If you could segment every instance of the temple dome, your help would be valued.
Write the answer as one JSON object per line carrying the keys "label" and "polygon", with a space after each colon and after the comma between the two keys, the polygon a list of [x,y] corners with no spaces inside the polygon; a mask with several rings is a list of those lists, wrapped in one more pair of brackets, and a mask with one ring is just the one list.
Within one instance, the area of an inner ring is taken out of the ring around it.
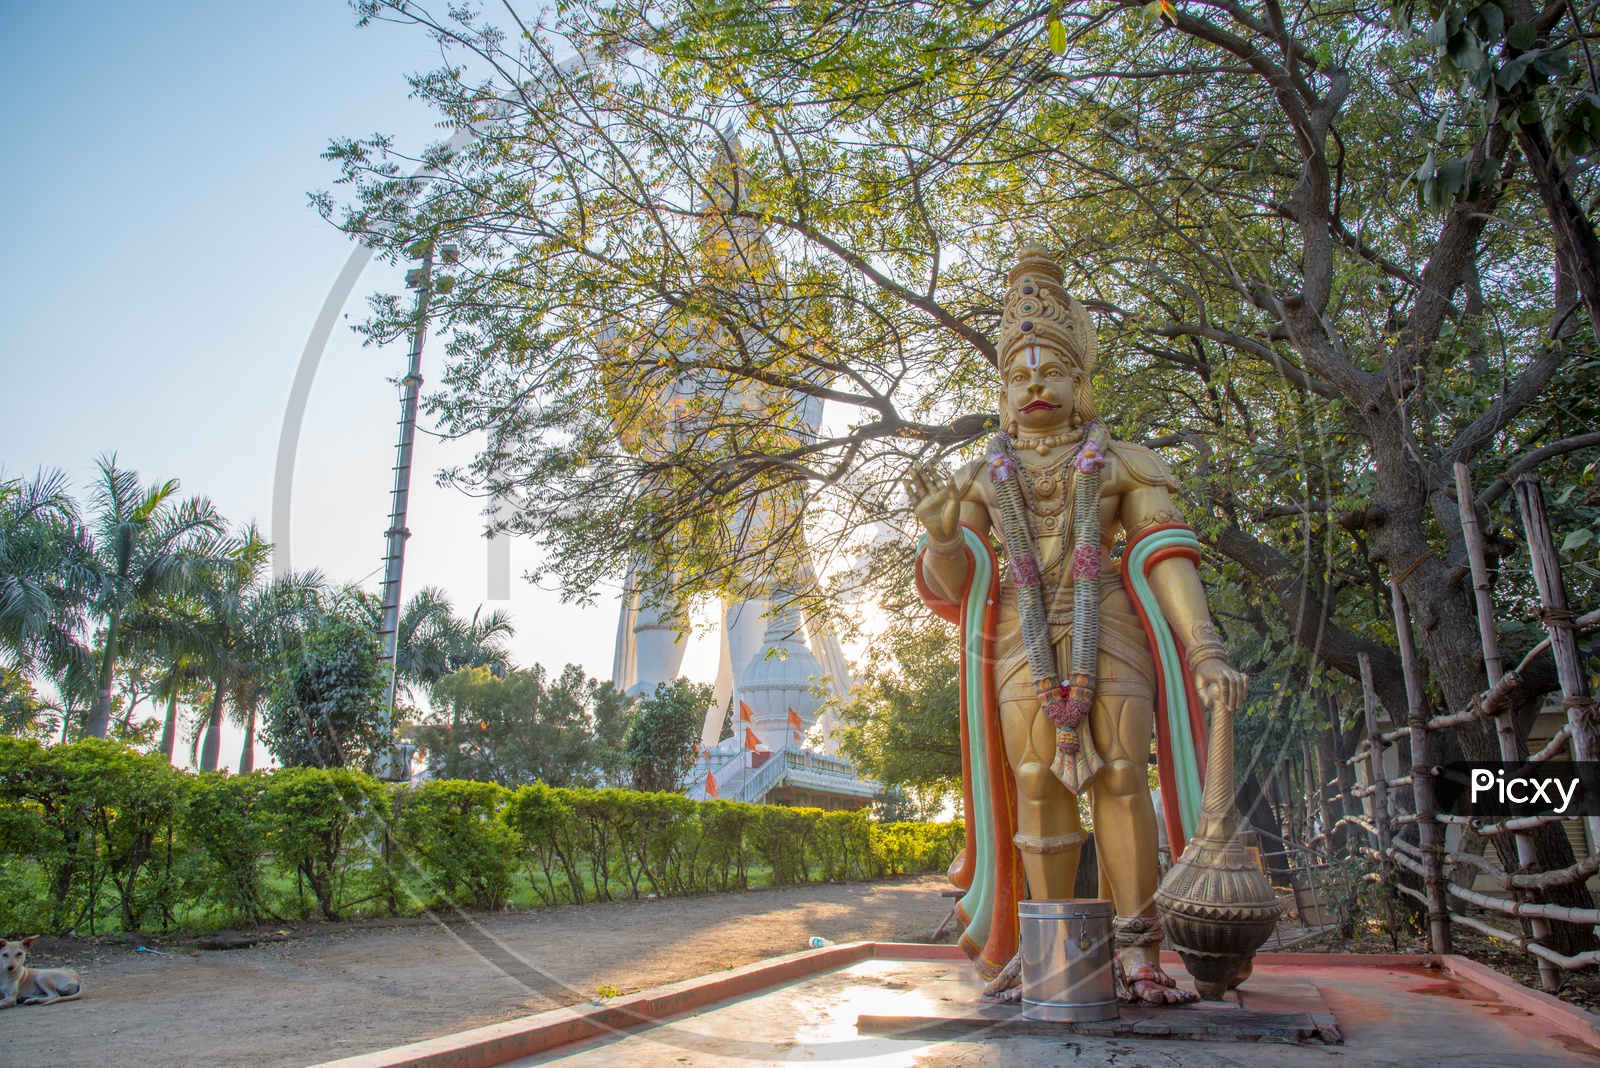
{"label": "temple dome", "polygon": [[[800,636],[798,611],[791,602],[770,617],[761,647],[743,668],[738,683],[739,698],[750,706],[755,734],[771,750],[787,749],[798,750],[815,718],[819,699],[811,692],[812,678],[824,673],[821,665]],[[797,741],[787,715],[792,708],[802,723]]]}

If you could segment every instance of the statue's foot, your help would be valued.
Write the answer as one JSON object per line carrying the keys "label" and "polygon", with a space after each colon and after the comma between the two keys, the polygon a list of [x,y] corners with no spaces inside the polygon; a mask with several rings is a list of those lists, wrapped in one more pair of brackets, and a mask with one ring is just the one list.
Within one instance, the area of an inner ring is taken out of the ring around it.
{"label": "statue's foot", "polygon": [[1006,964],[984,988],[983,997],[987,1000],[1003,1003],[1019,1001],[1021,996],[1020,975],[1020,952]]}
{"label": "statue's foot", "polygon": [[1199,994],[1178,988],[1175,980],[1157,966],[1144,965],[1126,975],[1125,982],[1128,1001],[1133,1004],[1154,1005],[1177,1005],[1199,1001]]}
{"label": "statue's foot", "polygon": [[1176,981],[1161,968],[1158,955],[1158,948],[1154,946],[1130,946],[1122,949],[1118,956],[1116,968],[1118,998],[1126,1003],[1140,1005],[1176,1005],[1189,1003],[1199,1000],[1198,994],[1178,988]]}

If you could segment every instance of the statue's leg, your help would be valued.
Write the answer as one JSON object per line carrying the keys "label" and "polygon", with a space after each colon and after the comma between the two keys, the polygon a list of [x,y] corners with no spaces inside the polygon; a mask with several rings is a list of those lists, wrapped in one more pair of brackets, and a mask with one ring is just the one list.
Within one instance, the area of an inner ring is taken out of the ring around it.
{"label": "statue's leg", "polygon": [[1023,698],[1003,701],[1000,706],[1002,729],[1008,760],[1017,782],[1018,832],[1015,841],[1019,848],[1031,899],[1060,899],[1072,897],[1082,842],[1087,838],[1081,824],[1076,796],[1068,790],[1050,768],[1055,749],[1055,728],[1041,711],[1037,699]]}
{"label": "statue's leg", "polygon": [[1173,981],[1159,966],[1161,932],[1153,898],[1159,879],[1156,820],[1148,786],[1148,758],[1153,730],[1154,704],[1146,697],[1108,695],[1096,700],[1089,717],[1094,739],[1106,762],[1091,786],[1091,803],[1102,883],[1108,886],[1116,911],[1118,953],[1131,997],[1149,1003],[1176,1003],[1195,1000],[1195,994],[1177,990]]}

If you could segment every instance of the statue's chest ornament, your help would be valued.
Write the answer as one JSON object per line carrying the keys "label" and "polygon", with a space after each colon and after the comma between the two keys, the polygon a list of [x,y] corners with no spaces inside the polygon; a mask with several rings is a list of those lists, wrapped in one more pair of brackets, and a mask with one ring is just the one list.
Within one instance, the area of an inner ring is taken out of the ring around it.
{"label": "statue's chest ornament", "polygon": [[[1031,473],[1017,457],[1010,436],[1001,432],[992,439],[988,462],[1008,558],[1008,578],[1015,586],[1019,622],[1030,671],[1038,689],[1041,708],[1056,727],[1057,754],[1051,768],[1071,791],[1080,793],[1103,764],[1089,735],[1079,730],[1093,703],[1098,655],[1102,524],[1100,490],[1109,436],[1104,426],[1096,421],[1082,428],[1083,444],[1069,459]],[[1068,563],[1073,581],[1073,628],[1069,671],[1062,673],[1056,659],[1035,536],[1059,533],[1064,511],[1072,518],[1073,549]]]}

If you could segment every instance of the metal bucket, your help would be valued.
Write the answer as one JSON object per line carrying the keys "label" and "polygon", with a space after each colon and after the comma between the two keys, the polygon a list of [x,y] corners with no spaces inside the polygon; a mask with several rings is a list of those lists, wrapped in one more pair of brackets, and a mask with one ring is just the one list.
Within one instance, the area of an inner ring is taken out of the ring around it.
{"label": "metal bucket", "polygon": [[1112,924],[1115,909],[1111,901],[1097,900],[1031,900],[1019,902],[1022,1001],[1030,1018],[1058,1022],[1094,1022],[1118,1017],[1115,981]]}

